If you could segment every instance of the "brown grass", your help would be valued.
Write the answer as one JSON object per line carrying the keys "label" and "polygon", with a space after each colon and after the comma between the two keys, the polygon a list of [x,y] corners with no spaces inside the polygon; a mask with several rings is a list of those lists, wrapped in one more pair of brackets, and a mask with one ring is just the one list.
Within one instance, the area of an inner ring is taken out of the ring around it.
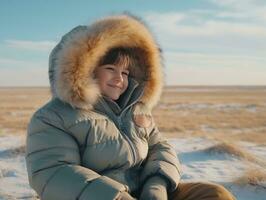
{"label": "brown grass", "polygon": [[192,92],[188,91],[173,91],[178,88],[170,87],[165,89],[159,105],[154,111],[155,119],[161,131],[166,133],[167,136],[172,137],[179,136],[183,137],[190,136],[205,136],[215,138],[220,138],[229,141],[247,141],[262,144],[266,144],[266,87],[243,88],[233,87],[222,87],[218,88],[218,91],[213,90],[207,91],[200,91],[203,89],[215,89],[217,88],[205,87],[190,87],[190,89],[196,90]]}
{"label": "brown grass", "polygon": [[[246,87],[189,87],[193,92],[185,90],[181,87],[167,87],[164,90],[161,100],[153,113],[156,122],[160,130],[168,137],[205,136],[203,137],[219,138],[228,141],[248,141],[266,145],[266,87]],[[49,88],[0,88],[0,134],[25,134],[28,122],[34,111],[36,110],[50,99],[50,95]]]}
{"label": "brown grass", "polygon": [[[244,173],[244,175],[236,179],[234,182],[235,183],[239,185],[246,185],[248,184],[256,186],[260,186],[266,189],[266,184],[265,186],[266,180],[266,171],[265,169],[253,168],[248,170]],[[263,183],[264,181],[264,185]]]}
{"label": "brown grass", "polygon": [[48,88],[0,88],[0,134],[25,134],[28,123],[33,112],[37,109],[43,104],[48,101],[50,97],[50,93]]}
{"label": "brown grass", "polygon": [[263,167],[266,167],[266,160],[263,160],[263,159],[248,152],[244,149],[233,143],[225,142],[221,142],[204,150],[209,153],[225,153],[239,158],[250,162],[255,163]]}

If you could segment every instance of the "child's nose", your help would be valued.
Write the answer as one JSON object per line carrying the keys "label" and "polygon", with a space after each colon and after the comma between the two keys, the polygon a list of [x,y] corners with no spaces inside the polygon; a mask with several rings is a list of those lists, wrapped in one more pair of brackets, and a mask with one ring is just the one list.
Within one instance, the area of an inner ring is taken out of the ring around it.
{"label": "child's nose", "polygon": [[119,81],[123,81],[123,74],[121,73],[116,73],[115,78],[115,80]]}

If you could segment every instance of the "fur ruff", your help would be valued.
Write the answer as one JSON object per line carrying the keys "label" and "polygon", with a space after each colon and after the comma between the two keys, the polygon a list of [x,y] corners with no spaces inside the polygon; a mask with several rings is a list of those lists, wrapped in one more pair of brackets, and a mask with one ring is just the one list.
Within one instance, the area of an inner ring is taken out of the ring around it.
{"label": "fur ruff", "polygon": [[162,59],[160,49],[150,32],[143,22],[136,18],[128,15],[120,15],[105,18],[98,21],[89,26],[78,26],[65,35],[51,53],[49,60],[49,77],[51,86],[51,90],[53,97],[57,97],[75,107],[87,110],[90,110],[96,102],[100,94],[99,86],[93,76],[94,69],[101,58],[111,49],[115,47],[125,47],[136,48],[136,52],[141,64],[141,68],[132,69],[131,75],[139,81],[145,81],[144,93],[139,102],[151,109],[158,103],[161,93],[163,85]]}

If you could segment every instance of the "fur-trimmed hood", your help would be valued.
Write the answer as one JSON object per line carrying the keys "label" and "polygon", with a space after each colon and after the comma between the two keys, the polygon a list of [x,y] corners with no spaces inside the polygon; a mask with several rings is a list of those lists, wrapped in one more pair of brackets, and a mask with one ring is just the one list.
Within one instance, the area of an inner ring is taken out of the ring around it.
{"label": "fur-trimmed hood", "polygon": [[139,101],[151,109],[158,101],[161,94],[163,83],[162,58],[160,49],[146,25],[139,19],[133,16],[125,15],[119,15],[117,16],[111,16],[100,20],[88,26],[80,26],[76,27],[66,34],[51,52],[49,60],[49,75],[51,90],[53,97],[57,97],[63,101],[68,103],[75,107],[87,110],[91,108],[96,102],[100,95],[99,87],[96,81],[93,77],[93,72],[99,61],[110,49],[117,47],[127,47],[134,48],[139,64],[134,69],[130,69],[130,75],[136,80],[145,84],[143,94]]}

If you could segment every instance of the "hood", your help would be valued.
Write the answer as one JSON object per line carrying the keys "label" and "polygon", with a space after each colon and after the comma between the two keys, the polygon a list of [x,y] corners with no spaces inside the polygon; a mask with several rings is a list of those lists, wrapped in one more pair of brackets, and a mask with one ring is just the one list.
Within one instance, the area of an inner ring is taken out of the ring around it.
{"label": "hood", "polygon": [[76,27],[63,36],[61,40],[52,51],[49,58],[49,77],[52,95],[73,106],[81,109],[90,110],[97,101],[101,94],[99,87],[94,77],[93,72],[99,61],[110,49],[118,47],[126,47],[133,48],[135,56],[139,64],[132,69],[129,69],[131,77],[144,86],[144,91],[138,102],[151,109],[156,105],[159,100],[161,94],[163,83],[162,60],[160,49],[146,25],[139,19],[133,16],[127,15],[118,15],[104,18],[88,26],[80,26]]}

